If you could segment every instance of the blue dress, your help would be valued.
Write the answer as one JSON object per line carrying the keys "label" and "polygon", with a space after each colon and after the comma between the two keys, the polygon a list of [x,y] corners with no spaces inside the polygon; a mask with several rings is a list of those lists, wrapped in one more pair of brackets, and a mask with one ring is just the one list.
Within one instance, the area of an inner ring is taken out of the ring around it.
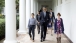
{"label": "blue dress", "polygon": [[47,27],[50,28],[52,27],[52,18],[50,18],[49,22]]}

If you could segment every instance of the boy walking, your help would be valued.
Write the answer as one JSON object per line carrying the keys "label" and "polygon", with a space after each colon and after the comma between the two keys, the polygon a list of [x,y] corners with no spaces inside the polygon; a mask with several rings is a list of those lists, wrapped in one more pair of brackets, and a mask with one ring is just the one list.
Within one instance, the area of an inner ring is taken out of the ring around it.
{"label": "boy walking", "polygon": [[[32,16],[29,20],[28,26],[29,28],[29,34],[30,38],[34,43],[35,31],[36,23],[36,19],[34,17],[34,13],[32,13],[31,16]],[[32,36],[31,34],[32,31]]]}

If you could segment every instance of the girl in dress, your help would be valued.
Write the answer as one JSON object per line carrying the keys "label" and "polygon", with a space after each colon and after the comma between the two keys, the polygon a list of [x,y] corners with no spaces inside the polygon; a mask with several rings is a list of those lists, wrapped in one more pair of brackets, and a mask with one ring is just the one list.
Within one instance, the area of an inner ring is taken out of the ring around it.
{"label": "girl in dress", "polygon": [[53,28],[52,30],[52,14],[48,14],[50,15],[50,19],[48,25],[48,29],[51,29],[51,37],[53,35],[52,32]]}
{"label": "girl in dress", "polygon": [[37,26],[38,34],[40,34],[40,13],[39,10],[37,16],[36,14]]}
{"label": "girl in dress", "polygon": [[57,43],[61,43],[61,34],[64,33],[64,27],[62,18],[60,18],[61,14],[59,13],[57,14],[58,18],[55,19],[55,29],[54,30],[57,35]]}

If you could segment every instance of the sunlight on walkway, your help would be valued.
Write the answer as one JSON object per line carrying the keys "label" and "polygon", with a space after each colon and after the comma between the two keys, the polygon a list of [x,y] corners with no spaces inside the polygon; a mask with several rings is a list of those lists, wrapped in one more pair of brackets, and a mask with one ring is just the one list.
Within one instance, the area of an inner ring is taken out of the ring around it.
{"label": "sunlight on walkway", "polygon": [[[37,29],[34,31],[36,32],[35,35],[35,42],[32,42],[30,39],[28,34],[24,35],[19,35],[19,37],[17,37],[17,41],[21,43],[56,43],[56,36],[53,32],[53,36],[51,36],[50,31],[49,29],[48,33],[46,37],[46,41],[42,42],[40,42],[40,34],[37,33]],[[61,38],[62,42],[63,43],[70,43],[64,35],[62,35],[62,40]]]}

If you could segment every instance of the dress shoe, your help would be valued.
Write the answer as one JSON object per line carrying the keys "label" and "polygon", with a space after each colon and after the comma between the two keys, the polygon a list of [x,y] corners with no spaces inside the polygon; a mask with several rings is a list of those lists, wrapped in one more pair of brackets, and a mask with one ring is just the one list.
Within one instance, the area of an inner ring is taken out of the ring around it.
{"label": "dress shoe", "polygon": [[35,41],[33,40],[32,40],[33,42]]}
{"label": "dress shoe", "polygon": [[45,41],[45,39],[42,40]]}
{"label": "dress shoe", "polygon": [[50,35],[53,36],[53,34]]}
{"label": "dress shoe", "polygon": [[38,34],[40,34],[40,31],[38,31]]}
{"label": "dress shoe", "polygon": [[29,39],[32,40],[32,38]]}
{"label": "dress shoe", "polygon": [[40,41],[43,42],[43,40]]}

